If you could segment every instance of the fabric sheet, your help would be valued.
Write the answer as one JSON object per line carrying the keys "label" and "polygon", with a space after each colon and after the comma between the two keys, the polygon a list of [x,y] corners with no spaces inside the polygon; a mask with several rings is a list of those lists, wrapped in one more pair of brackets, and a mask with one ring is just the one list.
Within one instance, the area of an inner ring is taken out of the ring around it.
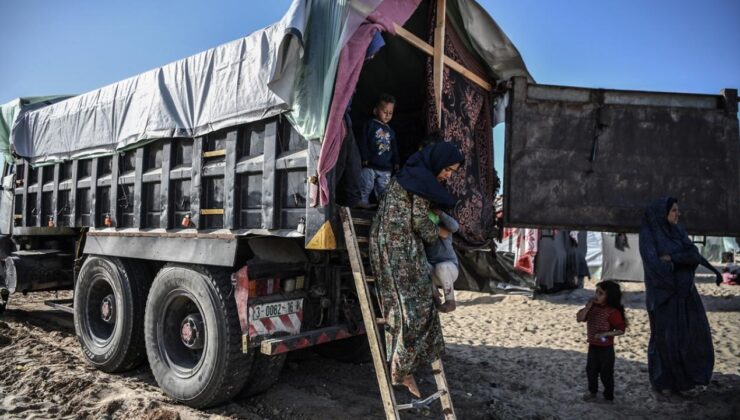
{"label": "fabric sheet", "polygon": [[537,280],[537,285],[544,290],[551,290],[563,288],[566,282],[566,274],[567,254],[566,245],[567,233],[563,231],[543,230],[539,241],[538,252],[535,262],[535,276]]}
{"label": "fabric sheet", "polygon": [[[493,205],[499,185],[493,169],[493,147],[490,97],[487,92],[458,73],[445,66],[442,93],[442,108],[441,137],[457,146],[465,158],[465,164],[446,182],[447,189],[460,200],[453,215],[460,224],[460,230],[456,236],[456,243],[463,246],[474,247],[488,244],[495,235],[495,214]],[[465,48],[464,44],[454,29],[448,25],[445,38],[445,54],[481,76],[485,77],[485,70],[483,64]],[[433,63],[430,57],[427,62],[427,87],[426,112],[427,132],[432,133],[440,126],[436,111],[433,87]],[[433,30],[436,20],[434,8],[430,8],[430,30],[428,41],[433,43]]]}
{"label": "fabric sheet", "polygon": [[538,250],[539,232],[537,229],[515,228],[505,228],[503,234],[503,242],[511,241],[511,251],[515,253],[514,262],[514,269],[530,275],[534,274],[535,259]]}

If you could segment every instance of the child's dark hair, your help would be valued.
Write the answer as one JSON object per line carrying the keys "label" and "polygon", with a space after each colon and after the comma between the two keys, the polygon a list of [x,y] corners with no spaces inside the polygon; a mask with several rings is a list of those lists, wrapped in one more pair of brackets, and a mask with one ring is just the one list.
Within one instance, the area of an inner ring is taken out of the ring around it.
{"label": "child's dark hair", "polygon": [[606,304],[611,307],[615,308],[619,310],[626,325],[628,324],[625,312],[625,309],[621,302],[622,298],[622,293],[619,284],[614,281],[606,280],[596,284],[596,288],[600,288],[605,292],[606,296]]}
{"label": "child's dark hair", "polygon": [[381,104],[382,103],[390,104],[394,104],[396,103],[396,99],[392,95],[385,93],[383,93],[379,95],[378,100],[377,100],[375,105],[377,106]]}

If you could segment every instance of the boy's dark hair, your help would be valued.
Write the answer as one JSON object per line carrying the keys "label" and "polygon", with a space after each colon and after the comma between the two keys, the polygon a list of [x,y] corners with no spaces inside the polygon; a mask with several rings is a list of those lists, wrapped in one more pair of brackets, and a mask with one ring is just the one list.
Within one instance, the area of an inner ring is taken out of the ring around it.
{"label": "boy's dark hair", "polygon": [[596,284],[596,288],[602,289],[606,294],[606,302],[608,306],[615,308],[619,310],[626,326],[628,324],[625,312],[625,309],[621,302],[622,298],[622,293],[619,284],[614,281],[606,280]]}
{"label": "boy's dark hair", "polygon": [[396,103],[396,99],[392,95],[385,93],[381,93],[383,94],[380,94],[377,101],[376,102],[375,106],[377,106],[381,104],[381,103],[394,104]]}

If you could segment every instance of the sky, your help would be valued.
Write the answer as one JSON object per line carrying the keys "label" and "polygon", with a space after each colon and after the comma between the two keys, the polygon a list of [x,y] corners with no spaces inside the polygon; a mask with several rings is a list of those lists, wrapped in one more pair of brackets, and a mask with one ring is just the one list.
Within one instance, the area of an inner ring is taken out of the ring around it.
{"label": "sky", "polygon": [[[599,0],[479,0],[517,47],[537,83],[588,87],[718,94],[722,88],[740,88],[740,0]],[[290,4],[290,0],[155,0],[102,1],[98,0],[0,0],[0,36],[3,52],[0,62],[0,104],[21,96],[83,93],[236,39],[279,20]],[[501,168],[501,126],[495,130],[497,168]]]}

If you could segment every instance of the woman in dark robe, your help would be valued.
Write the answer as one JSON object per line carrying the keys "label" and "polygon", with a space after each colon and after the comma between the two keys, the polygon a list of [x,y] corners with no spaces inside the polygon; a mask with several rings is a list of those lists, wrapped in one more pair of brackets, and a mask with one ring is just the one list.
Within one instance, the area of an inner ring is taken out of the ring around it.
{"label": "woman in dark robe", "polygon": [[680,214],[676,198],[664,197],[655,201],[647,208],[640,228],[639,245],[645,273],[646,303],[651,331],[648,348],[648,370],[653,390],[659,393],[670,392],[677,394],[700,385],[707,385],[711,379],[714,362],[714,353],[710,328],[702,302],[694,283],[695,271],[699,264],[708,267],[721,279],[721,274],[703,258],[678,222]]}
{"label": "woman in dark robe", "polygon": [[440,357],[444,347],[444,342],[437,310],[434,305],[432,293],[433,288],[424,246],[450,234],[447,230],[434,224],[428,217],[430,202],[441,208],[453,208],[457,200],[440,184],[458,170],[464,158],[455,146],[445,142],[430,145],[412,155],[396,177],[391,179],[382,197],[371,227],[370,240],[370,262],[376,281],[385,320],[387,354],[391,367],[391,374],[394,384],[401,384],[407,387],[411,393],[419,397],[420,393],[412,375],[422,362],[431,363]]}

